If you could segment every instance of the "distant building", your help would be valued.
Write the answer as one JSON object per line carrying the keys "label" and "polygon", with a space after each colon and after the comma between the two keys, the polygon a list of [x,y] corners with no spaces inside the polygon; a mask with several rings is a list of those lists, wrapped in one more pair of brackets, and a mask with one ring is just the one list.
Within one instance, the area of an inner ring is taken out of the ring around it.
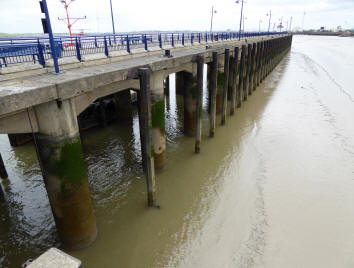
{"label": "distant building", "polygon": [[320,28],[320,32],[321,32],[325,31],[325,27],[323,26],[321,27]]}

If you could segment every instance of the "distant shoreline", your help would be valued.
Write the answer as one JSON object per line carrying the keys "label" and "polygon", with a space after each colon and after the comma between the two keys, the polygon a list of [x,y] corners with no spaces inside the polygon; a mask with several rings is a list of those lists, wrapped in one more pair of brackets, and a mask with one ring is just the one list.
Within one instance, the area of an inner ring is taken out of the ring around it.
{"label": "distant shoreline", "polygon": [[292,34],[297,35],[308,35],[325,36],[354,36],[354,33],[348,32],[295,32]]}

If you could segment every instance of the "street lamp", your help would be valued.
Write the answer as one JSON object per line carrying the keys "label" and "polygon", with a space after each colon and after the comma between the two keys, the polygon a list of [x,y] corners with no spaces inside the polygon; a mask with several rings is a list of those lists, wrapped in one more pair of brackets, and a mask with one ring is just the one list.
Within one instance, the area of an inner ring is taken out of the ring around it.
{"label": "street lamp", "polygon": [[246,18],[243,14],[243,33],[245,33],[245,20],[247,20],[247,16]]}
{"label": "street lamp", "polygon": [[268,30],[268,34],[270,30],[271,19],[272,15],[271,9],[270,12],[267,14],[265,15],[269,16],[269,21]]}
{"label": "street lamp", "polygon": [[[242,24],[243,14],[243,7],[245,2],[243,1],[245,0],[241,0],[241,11],[240,20],[239,35],[239,39],[240,41],[241,33]],[[235,3],[238,4],[240,3],[240,0],[236,0]]]}
{"label": "street lamp", "polygon": [[211,23],[210,32],[212,32],[213,24],[213,20],[214,12],[216,14],[217,13],[216,9],[215,11],[213,6],[212,5],[211,16]]}
{"label": "street lamp", "polygon": [[261,31],[261,26],[262,20],[260,18],[259,23],[259,34]]}

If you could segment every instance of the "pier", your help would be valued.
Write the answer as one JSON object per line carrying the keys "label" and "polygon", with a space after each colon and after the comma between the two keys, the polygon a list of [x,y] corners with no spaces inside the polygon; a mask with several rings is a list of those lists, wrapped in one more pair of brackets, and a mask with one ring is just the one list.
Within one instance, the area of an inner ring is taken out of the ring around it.
{"label": "pier", "polygon": [[[217,126],[227,124],[227,117],[234,115],[244,102],[254,94],[257,87],[278,64],[291,47],[292,35],[286,33],[270,34],[250,34],[239,40],[236,33],[222,34],[199,34],[171,34],[165,37],[160,35],[153,36],[143,35],[139,38],[112,36],[82,40],[76,39],[72,46],[73,50],[65,49],[66,39],[59,42],[63,53],[68,55],[58,60],[63,74],[52,75],[53,66],[50,58],[46,58],[44,51],[46,47],[41,45],[40,40],[34,54],[23,53],[22,57],[30,57],[30,61],[12,62],[12,57],[3,57],[0,70],[0,133],[14,135],[26,133],[32,135],[60,240],[66,248],[75,249],[86,247],[96,239],[97,229],[80,135],[80,118],[93,103],[97,103],[100,124],[105,125],[108,103],[112,100],[113,110],[122,121],[131,117],[131,92],[136,92],[139,111],[139,120],[142,161],[147,185],[147,203],[149,207],[163,206],[156,198],[157,185],[154,172],[166,170],[166,136],[165,131],[164,96],[169,94],[169,75],[176,74],[176,92],[184,96],[184,134],[195,138],[193,151],[197,154],[203,150],[201,113],[202,109],[203,70],[207,67],[210,102],[210,137],[217,135]],[[93,42],[95,49],[103,53],[84,54],[85,43]],[[221,114],[221,121],[217,122],[217,114]],[[226,113],[230,105],[230,114]]]}

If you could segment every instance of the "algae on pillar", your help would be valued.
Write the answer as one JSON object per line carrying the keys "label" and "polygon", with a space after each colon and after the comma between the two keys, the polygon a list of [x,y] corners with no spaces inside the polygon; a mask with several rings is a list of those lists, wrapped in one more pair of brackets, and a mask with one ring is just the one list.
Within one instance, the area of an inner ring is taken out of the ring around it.
{"label": "algae on pillar", "polygon": [[152,140],[154,161],[154,165],[156,170],[161,170],[165,167],[166,163],[166,144],[165,121],[165,104],[164,97],[163,78],[164,80],[163,72],[157,72],[152,74],[150,85],[151,91],[151,109],[152,131]]}
{"label": "algae on pillar", "polygon": [[38,145],[38,150],[40,162],[42,168],[44,180],[57,229],[60,236],[61,240],[66,248],[77,249],[85,247],[91,244],[95,239],[97,234],[96,223],[87,176],[87,169],[83,153],[75,108],[75,104],[71,99],[58,102],[54,101],[42,104],[36,107],[35,111],[40,132],[36,134],[36,141]]}

